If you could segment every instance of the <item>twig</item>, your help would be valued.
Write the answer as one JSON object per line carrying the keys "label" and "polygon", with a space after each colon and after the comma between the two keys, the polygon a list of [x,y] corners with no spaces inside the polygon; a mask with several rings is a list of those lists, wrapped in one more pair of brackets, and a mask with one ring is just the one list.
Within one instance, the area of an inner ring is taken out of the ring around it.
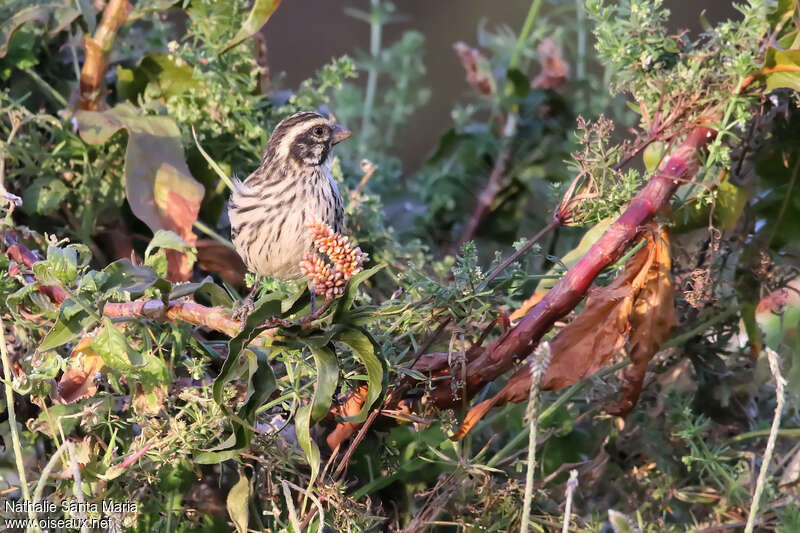
{"label": "twig", "polygon": [[311,490],[304,489],[286,480],[281,480],[282,484],[285,484],[297,491],[302,493],[314,503],[316,509],[312,509],[300,525],[300,531],[305,531],[308,525],[315,515],[315,510],[319,515],[318,533],[322,533],[324,530],[325,518],[324,509],[319,499],[315,496]]}
{"label": "twig", "polygon": [[578,486],[578,471],[574,469],[570,471],[570,477],[567,483],[566,492],[566,500],[562,533],[568,533],[570,520],[571,516],[574,493]]}
{"label": "twig", "polygon": [[[4,375],[4,385],[9,428],[11,435],[12,444],[17,471],[21,486],[20,488],[24,501],[30,501],[30,495],[26,477],[18,429],[14,404],[14,394],[12,384],[13,377],[6,344],[4,324],[0,315],[0,354],[2,357],[2,363]],[[28,509],[28,514],[30,519],[35,519],[36,517],[33,506]]]}
{"label": "twig", "polygon": [[[83,493],[80,469],[77,459],[75,447],[73,441],[64,441],[68,451],[68,456],[71,467],[73,479],[73,493],[75,498],[79,505],[78,506],[79,509],[84,509],[85,498]],[[85,520],[82,520],[81,533],[88,533],[88,527]],[[78,518],[85,519],[86,515],[85,511],[78,511]]]}
{"label": "twig", "polygon": [[295,532],[296,533],[302,533],[301,527],[289,487],[287,480],[281,480],[282,487],[285,501],[286,501],[291,525]]}
{"label": "twig", "polygon": [[465,226],[459,239],[451,249],[451,253],[455,254],[464,243],[473,239],[475,233],[500,189],[501,181],[507,171],[510,159],[510,149],[505,146],[498,155],[486,185],[478,196],[476,206],[471,217]]}
{"label": "twig", "polygon": [[123,461],[117,468],[120,469],[124,469],[131,465],[145,454],[150,448],[153,444],[153,441],[149,441],[146,445]]}
{"label": "twig", "polygon": [[509,266],[529,250],[545,235],[561,225],[561,221],[554,217],[547,225],[531,238],[522,246],[508,257],[483,280],[481,287],[485,286],[492,281]]}
{"label": "twig", "polygon": [[529,437],[527,463],[526,480],[520,529],[520,533],[527,533],[528,529],[533,488],[533,480],[535,468],[535,452],[538,417],[538,403],[540,391],[541,379],[550,361],[551,353],[549,343],[544,342],[537,349],[533,357],[530,372],[532,377],[529,392],[529,398],[525,415],[529,425]]}
{"label": "twig", "polygon": [[84,110],[96,110],[102,102],[102,95],[101,88],[108,64],[108,60],[117,32],[126,21],[133,8],[128,0],[110,0],[104,10],[101,22],[93,36],[85,35],[85,59],[80,78],[80,95],[78,108]]}
{"label": "twig", "polygon": [[784,406],[785,398],[785,389],[786,381],[781,373],[779,357],[777,353],[769,347],[765,347],[766,356],[767,356],[771,373],[775,380],[776,388],[776,404],[774,415],[761,466],[759,473],[744,532],[747,533],[752,533],[755,523],[761,497],[766,484],[766,480],[775,445],[777,438]]}

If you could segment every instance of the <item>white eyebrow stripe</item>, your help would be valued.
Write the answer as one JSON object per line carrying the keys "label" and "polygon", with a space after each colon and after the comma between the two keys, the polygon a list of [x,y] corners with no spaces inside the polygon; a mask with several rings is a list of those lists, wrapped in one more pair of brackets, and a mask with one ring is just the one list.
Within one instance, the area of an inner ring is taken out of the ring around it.
{"label": "white eyebrow stripe", "polygon": [[322,117],[319,117],[307,120],[292,126],[283,137],[277,149],[278,156],[282,158],[288,157],[290,148],[297,138],[301,134],[316,126],[322,125],[332,127],[329,121]]}

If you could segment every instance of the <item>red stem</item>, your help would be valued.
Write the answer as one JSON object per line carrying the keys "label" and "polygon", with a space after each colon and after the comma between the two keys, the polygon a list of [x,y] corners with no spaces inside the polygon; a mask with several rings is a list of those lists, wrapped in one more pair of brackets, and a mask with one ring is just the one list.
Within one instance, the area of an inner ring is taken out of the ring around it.
{"label": "red stem", "polygon": [[[21,245],[17,244],[13,244],[7,248],[7,255],[14,261],[20,264],[24,264],[28,269],[32,268],[33,264],[39,260],[32,251]],[[38,290],[49,297],[55,304],[59,305],[68,298],[67,294],[61,287],[50,285],[39,285],[36,286]],[[28,281],[34,281],[33,279]]]}
{"label": "red stem", "polygon": [[[474,394],[482,385],[493,380],[513,367],[515,362],[526,357],[531,353],[542,336],[552,328],[555,322],[573,310],[580,302],[598,274],[620,258],[636,235],[640,226],[652,219],[657,212],[668,205],[671,197],[681,183],[696,173],[700,165],[697,155],[716,137],[716,132],[706,127],[696,126],[668,160],[664,166],[633,199],[627,209],[606,231],[579,262],[566,273],[534,308],[506,335],[498,339],[486,348],[482,354],[467,365],[467,388],[470,395]],[[431,392],[429,400],[441,407],[455,406],[449,378],[439,382],[437,388]]]}

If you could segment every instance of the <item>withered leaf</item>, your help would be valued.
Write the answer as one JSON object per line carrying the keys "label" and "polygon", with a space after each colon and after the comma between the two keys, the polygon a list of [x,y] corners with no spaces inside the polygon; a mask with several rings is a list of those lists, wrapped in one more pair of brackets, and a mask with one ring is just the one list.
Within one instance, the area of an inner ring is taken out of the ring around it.
{"label": "withered leaf", "polygon": [[460,41],[453,44],[453,48],[459,57],[466,73],[466,80],[471,87],[481,94],[488,95],[495,93],[496,84],[489,61],[480,51]]}
{"label": "withered leaf", "polygon": [[218,275],[226,282],[235,286],[242,286],[247,270],[239,255],[232,249],[216,241],[208,239],[199,239],[195,245],[198,256],[197,261],[200,268],[206,271],[214,273]]}
{"label": "withered leaf", "polygon": [[77,343],[70,356],[69,361],[70,366],[64,373],[59,381],[56,391],[57,395],[56,400],[65,403],[72,403],[82,399],[94,396],[98,390],[94,382],[94,377],[104,366],[104,360],[91,348],[92,337],[85,336]]}
{"label": "withered leaf", "polygon": [[625,345],[631,325],[630,320],[635,297],[647,281],[649,272],[655,262],[656,250],[653,234],[649,233],[647,242],[627,263],[623,271],[609,286],[590,289],[585,306],[578,316],[550,341],[552,362],[544,376],[542,384],[543,389],[558,389],[566,387],[602,368]]}
{"label": "withered leaf", "polygon": [[[204,194],[204,187],[192,177],[185,160],[180,131],[177,124],[169,117],[148,115],[126,102],[104,112],[78,111],[75,115],[82,138],[89,144],[100,144],[105,142],[120,129],[125,129],[128,133],[125,163],[126,196],[134,214],[149,226],[154,233],[160,229],[172,230],[192,246],[197,238],[192,229],[193,223],[197,220],[200,204]],[[168,252],[168,278],[173,281],[186,281],[190,277],[191,267],[187,257],[176,252]]]}
{"label": "withered leaf", "polygon": [[562,49],[556,42],[549,38],[545,38],[539,45],[538,50],[542,71],[530,82],[533,88],[557,90],[564,88],[567,84],[569,80],[569,65],[564,59]]}
{"label": "withered leaf", "polygon": [[[624,270],[609,286],[591,288],[583,311],[550,341],[551,363],[543,378],[542,390],[565,388],[605,367],[627,342],[629,348],[629,355],[633,363],[623,374],[620,403],[608,410],[620,414],[629,411],[636,403],[649,362],[676,323],[674,309],[672,281],[670,275],[669,241],[665,232],[651,225],[647,232],[647,242],[626,264]],[[509,402],[519,403],[527,400],[531,382],[530,364],[526,364],[515,373],[497,395],[472,407],[452,440],[460,439],[493,408]]]}

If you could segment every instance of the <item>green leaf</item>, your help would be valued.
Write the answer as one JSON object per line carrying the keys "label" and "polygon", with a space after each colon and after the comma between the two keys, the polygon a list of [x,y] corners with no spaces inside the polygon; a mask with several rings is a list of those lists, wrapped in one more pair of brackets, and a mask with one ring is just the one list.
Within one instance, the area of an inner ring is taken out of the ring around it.
{"label": "green leaf", "polygon": [[104,112],[77,111],[75,115],[82,138],[89,144],[103,144],[122,128],[128,132],[124,171],[126,183],[126,195],[132,210],[137,217],[147,224],[154,233],[162,229],[172,230],[183,238],[188,239],[193,236],[192,225],[196,221],[201,201],[204,194],[204,187],[192,177],[185,161],[180,131],[173,119],[163,116],[148,116],[130,104],[124,103]]}
{"label": "green leaf", "polygon": [[7,52],[5,56],[0,58],[0,79],[7,81],[16,70],[23,70],[34,67],[40,62],[36,54],[36,46],[37,36],[33,31],[27,30],[22,30],[15,33],[8,46]]}
{"label": "green leaf", "polygon": [[[187,63],[178,63],[174,55],[162,53],[163,54],[150,54],[142,58],[137,68],[138,72],[144,75],[151,86],[157,86],[163,96],[168,97],[178,96],[191,90],[202,88],[202,82],[194,76],[194,68]],[[133,85],[128,88],[135,89],[138,85]]]}
{"label": "green leaf", "polygon": [[84,329],[92,322],[92,318],[81,309],[79,305],[74,302],[70,299],[66,299],[61,305],[57,319],[53,326],[44,338],[38,348],[39,351],[43,352],[54,349],[70,342],[79,337]]}
{"label": "green leaf", "polygon": [[770,23],[770,26],[774,28],[780,23],[785,20],[787,20],[794,14],[797,9],[796,0],[778,0],[777,4],[774,11],[768,15],[767,19]]}
{"label": "green leaf", "polygon": [[512,68],[507,71],[508,86],[506,87],[511,90],[511,94],[519,98],[525,98],[530,93],[531,87],[531,83],[527,76],[519,70],[515,68]]}
{"label": "green leaf", "polygon": [[298,407],[295,417],[297,439],[300,446],[307,458],[311,471],[310,484],[314,483],[319,472],[320,466],[320,451],[316,443],[311,437],[310,433],[311,421],[311,404],[306,404]]}
{"label": "green leaf", "polygon": [[156,231],[145,251],[145,263],[149,260],[154,250],[159,249],[165,249],[172,250],[187,254],[190,258],[190,265],[196,258],[196,251],[194,247],[190,245],[174,231],[164,229]]}
{"label": "green leaf", "polygon": [[367,372],[368,382],[368,392],[361,410],[358,414],[344,419],[349,422],[360,423],[366,420],[370,409],[385,389],[384,377],[388,374],[385,361],[382,357],[380,347],[366,331],[357,329],[348,329],[341,332],[336,339],[351,348],[354,354],[364,365]]}
{"label": "green leaf", "polygon": [[238,533],[245,533],[248,531],[249,515],[248,505],[251,492],[249,481],[245,474],[240,469],[239,474],[239,481],[232,487],[227,496],[226,501],[226,506],[230,517],[235,526]]}
{"label": "green leaf", "polygon": [[127,372],[132,370],[136,366],[142,366],[144,362],[140,353],[136,352],[133,348],[129,346],[125,336],[113,324],[108,317],[104,317],[103,322],[103,328],[101,332],[92,339],[91,346],[96,353],[101,356],[106,366],[118,372]]}
{"label": "green leaf", "polygon": [[92,339],[91,348],[101,357],[108,368],[119,373],[124,374],[130,383],[137,382],[142,385],[144,392],[148,393],[158,386],[169,384],[171,380],[170,372],[163,360],[150,353],[143,353],[130,346],[126,338],[120,330],[116,328],[109,318],[104,317],[102,331]]}
{"label": "green leaf", "polygon": [[9,42],[20,27],[29,22],[48,23],[51,28],[51,34],[61,31],[80,15],[80,11],[68,2],[54,2],[22,8],[9,18],[0,23],[0,58],[5,57],[9,47]]}
{"label": "green leaf", "polygon": [[261,29],[281,3],[281,0],[255,0],[252,8],[242,26],[233,38],[226,43],[221,53],[235,46],[256,33]]}
{"label": "green leaf", "polygon": [[130,293],[132,298],[136,298],[144,294],[147,289],[154,286],[160,290],[165,296],[169,294],[172,285],[167,280],[160,278],[152,268],[148,266],[134,266],[129,259],[120,259],[108,265],[103,271],[109,276],[100,288],[104,291],[122,291]]}
{"label": "green leaf", "polygon": [[223,388],[236,361],[249,342],[266,329],[265,323],[268,319],[280,315],[281,309],[280,295],[276,293],[269,293],[255,303],[254,309],[248,316],[244,327],[241,332],[231,339],[228,344],[228,355],[213,385],[213,395],[217,403],[222,406]]}
{"label": "green leaf", "polygon": [[[244,404],[237,414],[237,419],[234,419],[236,440],[233,449],[242,450],[249,444],[253,434],[252,427],[255,422],[256,411],[269,397],[277,388],[277,381],[268,359],[268,353],[255,349],[248,349],[246,352],[249,364],[248,390]],[[243,424],[238,421],[243,421]]]}
{"label": "green leaf", "polygon": [[774,48],[768,48],[764,69],[769,69],[782,68],[791,70],[777,71],[767,74],[766,79],[767,90],[771,91],[778,88],[788,88],[796,91],[800,91],[800,50],[778,50]]}
{"label": "green leaf", "polygon": [[211,276],[208,276],[201,281],[196,283],[183,283],[174,286],[172,291],[169,296],[169,299],[179,299],[189,295],[193,295],[201,304],[203,299],[207,300],[212,306],[217,306],[230,307],[234,304],[233,300],[225,289],[216,284]]}
{"label": "green leaf", "polygon": [[315,362],[317,373],[317,384],[312,403],[310,423],[314,423],[322,419],[328,414],[339,379],[339,367],[333,347],[329,345],[326,347],[309,347]]}
{"label": "green leaf", "polygon": [[8,51],[10,42],[16,31],[23,25],[29,22],[35,22],[46,23],[49,18],[49,6],[45,5],[33,6],[21,9],[8,19],[0,23],[0,58],[4,58]]}
{"label": "green leaf", "polygon": [[117,92],[120,98],[133,103],[137,102],[139,97],[146,89],[148,81],[145,75],[137,69],[128,69],[118,65],[117,68]]}
{"label": "green leaf", "polygon": [[339,322],[342,318],[345,312],[350,309],[357,295],[359,285],[371,277],[386,266],[384,263],[363,271],[355,275],[348,281],[340,298],[333,319],[334,322]]}
{"label": "green leaf", "polygon": [[80,246],[72,245],[62,248],[50,245],[47,251],[47,258],[43,261],[36,262],[33,266],[33,270],[38,280],[44,284],[59,284],[70,285],[76,280],[79,263],[79,258],[78,253]]}
{"label": "green leaf", "polygon": [[609,508],[608,512],[609,522],[614,533],[634,533],[638,530],[632,525],[634,524],[633,520],[624,514]]}

